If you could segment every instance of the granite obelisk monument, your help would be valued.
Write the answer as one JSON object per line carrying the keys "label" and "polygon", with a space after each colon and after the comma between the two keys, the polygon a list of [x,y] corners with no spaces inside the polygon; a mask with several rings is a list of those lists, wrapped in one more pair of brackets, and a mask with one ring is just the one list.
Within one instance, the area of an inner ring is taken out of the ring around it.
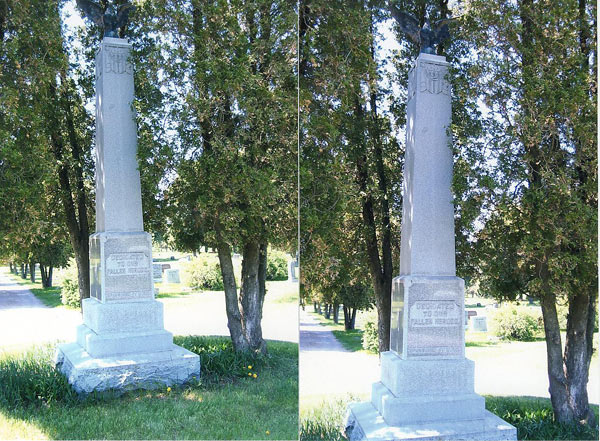
{"label": "granite obelisk monument", "polygon": [[[485,409],[485,399],[474,392],[474,363],[464,357],[464,281],[456,276],[455,260],[454,212],[451,190],[453,159],[448,131],[451,121],[451,88],[447,79],[448,65],[444,56],[434,55],[430,47],[425,45],[409,74],[407,112],[406,149],[404,171],[400,275],[393,280],[392,297],[390,351],[381,354],[381,381],[373,384],[371,402],[349,404],[346,433],[350,440],[424,440],[436,439],[509,440],[516,439],[516,429]],[[436,35],[417,36],[419,42],[428,41],[434,45]],[[396,11],[401,26],[412,18]],[[444,31],[441,26],[437,26],[438,33]]]}
{"label": "granite obelisk monument", "polygon": [[110,389],[154,388],[163,385],[180,384],[200,375],[199,356],[173,344],[172,334],[163,328],[163,305],[155,299],[152,268],[152,237],[143,230],[141,187],[137,161],[137,131],[131,106],[134,95],[133,70],[130,60],[131,45],[124,39],[105,35],[116,35],[106,31],[96,58],[96,233],[90,236],[90,297],[83,301],[83,324],[78,327],[76,342],[59,345],[56,358],[57,365],[77,391],[85,393]]}

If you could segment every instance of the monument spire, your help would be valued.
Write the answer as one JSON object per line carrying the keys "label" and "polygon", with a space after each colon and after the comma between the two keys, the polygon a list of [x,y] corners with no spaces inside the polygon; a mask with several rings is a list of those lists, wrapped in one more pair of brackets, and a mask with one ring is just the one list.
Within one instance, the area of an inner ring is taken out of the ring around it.
{"label": "monument spire", "polygon": [[451,87],[447,78],[448,64],[445,57],[421,52],[409,74],[406,137],[406,153],[404,167],[402,233],[401,242],[400,275],[393,280],[392,294],[390,350],[381,354],[381,381],[373,384],[371,402],[350,404],[346,425],[346,434],[350,440],[419,440],[426,434],[428,439],[516,440],[516,429],[485,409],[485,399],[474,392],[474,362],[465,358],[464,321],[464,281],[455,274],[454,213],[451,190],[453,159],[449,131],[451,120]]}
{"label": "monument spire", "polygon": [[77,342],[58,345],[56,360],[57,365],[78,392],[86,393],[111,389],[155,388],[164,385],[180,384],[200,375],[200,363],[198,355],[173,344],[173,335],[164,329],[162,303],[155,300],[152,266],[152,238],[143,228],[143,221],[140,177],[137,160],[137,133],[132,106],[134,96],[133,67],[130,60],[131,44],[125,39],[104,37],[96,56],[96,233],[90,236],[90,297],[82,300],[83,324],[77,328]]}

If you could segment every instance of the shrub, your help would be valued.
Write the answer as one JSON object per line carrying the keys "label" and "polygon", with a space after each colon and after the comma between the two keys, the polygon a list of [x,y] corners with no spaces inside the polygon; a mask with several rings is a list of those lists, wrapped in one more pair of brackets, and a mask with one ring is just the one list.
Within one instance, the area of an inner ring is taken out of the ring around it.
{"label": "shrub", "polygon": [[55,368],[52,359],[54,347],[50,345],[42,347],[36,347],[26,352],[15,355],[3,355],[0,360],[0,405],[12,409],[25,406],[47,405],[51,403],[59,402],[66,403],[73,402],[77,399],[77,395],[73,388],[68,384],[66,377]]}
{"label": "shrub", "polygon": [[[194,336],[181,337],[174,337],[174,343],[183,347],[200,356],[201,371],[203,379],[214,380],[232,379],[235,377],[246,377],[250,371],[252,373],[266,364],[267,357],[258,353],[248,352],[244,353],[234,351],[232,341],[227,337],[216,337]],[[252,366],[251,371],[247,366]]]}
{"label": "shrub", "polygon": [[62,281],[61,290],[61,302],[65,305],[76,308],[80,308],[80,301],[77,269],[76,264],[72,261],[66,269],[61,274]]}
{"label": "shrub", "polygon": [[529,307],[504,306],[495,314],[492,320],[492,325],[497,336],[505,339],[523,341],[532,341],[543,329],[540,311],[535,312]]}
{"label": "shrub", "polygon": [[280,251],[270,250],[267,255],[267,269],[266,280],[273,281],[279,281],[288,279],[288,260],[286,254]]}
{"label": "shrub", "polygon": [[567,322],[568,306],[567,304],[563,304],[557,303],[557,313],[560,329],[563,331],[565,331],[567,327]]}
{"label": "shrub", "polygon": [[199,256],[188,263],[183,271],[183,282],[194,289],[219,291],[224,289],[224,285],[218,260],[212,257]]}
{"label": "shrub", "polygon": [[372,321],[367,321],[364,326],[362,337],[362,347],[367,350],[378,354],[379,350],[378,329],[377,324]]}
{"label": "shrub", "polygon": [[[596,423],[591,427],[587,425],[560,423],[555,420],[550,399],[544,398],[522,397],[497,397],[485,396],[486,408],[517,428],[517,439],[522,440],[589,440],[598,439],[598,424]],[[598,405],[591,405],[592,411],[598,416]]]}

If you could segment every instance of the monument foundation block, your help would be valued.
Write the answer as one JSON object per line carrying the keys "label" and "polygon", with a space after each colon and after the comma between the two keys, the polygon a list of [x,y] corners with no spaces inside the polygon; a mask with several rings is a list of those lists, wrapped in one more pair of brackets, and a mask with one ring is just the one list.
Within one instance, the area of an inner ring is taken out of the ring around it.
{"label": "monument foundation block", "polygon": [[406,149],[404,172],[400,276],[393,279],[392,292],[390,350],[381,355],[381,381],[373,384],[371,402],[349,404],[345,427],[346,435],[351,441],[364,440],[382,441],[403,440],[516,440],[516,429],[485,409],[485,399],[474,392],[474,363],[465,358],[464,319],[464,281],[455,275],[454,215],[451,190],[453,161],[448,130],[451,120],[451,88],[446,78],[448,65],[444,57],[421,52],[409,76],[407,114]]}
{"label": "monument foundation block", "polygon": [[55,359],[56,364],[77,391],[83,393],[113,389],[153,388],[183,383],[200,375],[200,363],[198,355],[173,344],[173,335],[164,329],[163,305],[155,299],[152,260],[152,243],[150,234],[143,231],[143,223],[140,179],[136,157],[137,145],[136,127],[131,108],[133,97],[133,70],[130,61],[130,44],[124,39],[105,37],[96,58],[96,233],[90,236],[90,297],[82,301],[83,323],[77,330],[76,342],[58,345]]}

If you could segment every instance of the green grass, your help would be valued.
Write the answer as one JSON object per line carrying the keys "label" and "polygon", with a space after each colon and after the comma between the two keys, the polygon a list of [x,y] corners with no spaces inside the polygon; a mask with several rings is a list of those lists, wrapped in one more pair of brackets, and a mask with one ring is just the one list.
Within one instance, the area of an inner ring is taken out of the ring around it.
{"label": "green grass", "polygon": [[375,354],[375,352],[365,350],[362,346],[362,340],[363,330],[357,328],[353,330],[344,330],[343,316],[340,316],[338,324],[334,324],[333,319],[327,319],[322,315],[313,312],[309,312],[310,315],[320,322],[319,323],[329,328],[337,339],[342,345],[346,349],[353,352],[363,352],[369,354]]}
{"label": "green grass", "polygon": [[[517,439],[522,440],[586,440],[599,439],[598,423],[594,428],[572,424],[561,424],[553,421],[553,413],[550,399],[530,397],[500,397],[486,396],[486,408],[517,428]],[[598,405],[591,405],[594,412],[598,422]]]}
{"label": "green grass", "polygon": [[[108,393],[89,396],[83,399],[72,394],[71,389],[52,368],[50,348],[35,348],[27,353],[0,354],[0,374],[12,378],[10,393],[4,388],[0,388],[0,439],[24,438],[29,439],[275,439],[279,440],[298,439],[298,345],[293,343],[268,341],[269,356],[263,357],[233,354],[229,338],[223,337],[177,337],[176,342],[200,353],[202,374],[200,380],[179,388],[129,392],[119,396]],[[257,378],[247,376],[249,364]],[[19,396],[26,397],[25,401],[15,399],[15,389]],[[57,398],[48,400],[50,391]]]}
{"label": "green grass", "polygon": [[62,306],[69,307],[62,304],[61,295],[61,287],[51,287],[49,288],[30,288],[30,291],[47,306],[52,308]]}
{"label": "green grass", "polygon": [[346,394],[348,395],[319,400],[312,403],[302,400],[302,404],[300,412],[301,417],[300,436],[300,441],[339,441],[346,440],[342,433],[347,404],[353,401],[361,401],[361,398],[350,394]]}
{"label": "green grass", "polygon": [[[594,428],[571,425],[560,424],[553,421],[550,399],[526,397],[508,397],[486,396],[486,408],[517,428],[517,439],[522,440],[584,440],[599,439],[598,424]],[[341,435],[347,404],[353,401],[360,401],[360,397],[355,397],[348,395],[344,397],[337,397],[317,403],[302,403],[301,416],[300,440],[305,441],[341,441],[347,439]],[[598,421],[598,405],[591,405],[594,411]]]}

